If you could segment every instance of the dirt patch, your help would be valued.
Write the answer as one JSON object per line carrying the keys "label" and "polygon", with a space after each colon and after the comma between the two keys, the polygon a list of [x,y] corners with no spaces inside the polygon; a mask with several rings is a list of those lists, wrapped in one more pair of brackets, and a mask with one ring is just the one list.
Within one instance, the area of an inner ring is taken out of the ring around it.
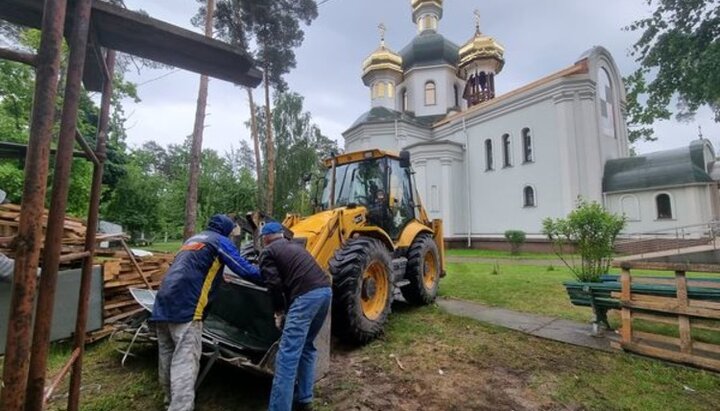
{"label": "dirt patch", "polygon": [[385,354],[380,357],[363,355],[364,351],[351,351],[344,349],[336,349],[332,359],[333,366],[330,375],[318,384],[323,403],[332,409],[345,410],[455,410],[546,410],[573,409],[561,405],[539,393],[535,386],[531,373],[497,364],[475,360],[469,352],[455,347],[444,347],[438,344],[415,344],[396,354]]}

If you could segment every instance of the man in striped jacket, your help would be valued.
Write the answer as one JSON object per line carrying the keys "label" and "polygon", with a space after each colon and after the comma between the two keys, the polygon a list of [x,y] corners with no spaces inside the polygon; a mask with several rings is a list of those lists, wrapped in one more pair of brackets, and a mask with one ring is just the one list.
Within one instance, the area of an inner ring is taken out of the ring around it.
{"label": "man in striped jacket", "polygon": [[154,304],[152,319],[156,323],[159,351],[159,378],[169,404],[168,411],[189,411],[194,409],[195,383],[199,368],[201,349],[203,322],[208,304],[212,301],[215,289],[221,280],[225,266],[240,277],[258,283],[262,281],[258,268],[252,265],[240,256],[239,251],[228,237],[236,224],[226,215],[215,215],[210,220],[206,230],[188,239],[177,254],[174,261],[163,279]]}

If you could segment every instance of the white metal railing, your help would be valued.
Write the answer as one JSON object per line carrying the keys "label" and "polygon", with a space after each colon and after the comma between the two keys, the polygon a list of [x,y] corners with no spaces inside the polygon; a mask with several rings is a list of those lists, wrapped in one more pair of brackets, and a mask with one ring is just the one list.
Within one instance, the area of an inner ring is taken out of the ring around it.
{"label": "white metal railing", "polygon": [[616,249],[623,254],[644,255],[650,253],[673,250],[679,253],[684,249],[691,247],[702,246],[710,246],[716,250],[720,248],[720,220],[714,220],[707,223],[674,227],[675,228],[656,230],[639,233],[624,233],[619,236],[616,242]]}

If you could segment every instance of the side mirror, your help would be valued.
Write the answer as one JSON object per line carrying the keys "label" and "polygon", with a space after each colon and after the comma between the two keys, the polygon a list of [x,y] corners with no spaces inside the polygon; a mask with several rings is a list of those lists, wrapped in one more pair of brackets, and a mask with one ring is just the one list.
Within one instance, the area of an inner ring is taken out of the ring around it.
{"label": "side mirror", "polygon": [[400,167],[405,168],[410,168],[411,165],[410,160],[410,155],[409,151],[403,150],[399,152],[400,161]]}

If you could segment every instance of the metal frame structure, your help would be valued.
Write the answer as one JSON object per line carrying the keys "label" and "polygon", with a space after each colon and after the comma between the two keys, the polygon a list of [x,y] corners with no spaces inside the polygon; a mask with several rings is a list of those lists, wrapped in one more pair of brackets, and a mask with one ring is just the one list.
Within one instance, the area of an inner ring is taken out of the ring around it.
{"label": "metal frame structure", "polygon": [[[16,252],[12,298],[0,397],[0,409],[7,411],[41,411],[54,389],[70,371],[71,377],[67,410],[78,410],[92,268],[108,128],[116,50],[135,55],[253,88],[261,82],[262,74],[247,54],[226,44],[146,16],[98,0],[2,0],[0,18],[15,24],[41,29],[41,41],[37,55],[0,48],[0,57],[35,66],[36,78],[29,142],[26,150],[22,204],[18,233],[13,242]],[[73,348],[70,358],[46,391],[46,373],[50,330],[59,263],[67,259],[59,257],[68,196],[70,169],[76,141],[94,165],[84,251],[72,256],[82,260],[82,273]],[[36,274],[41,250],[43,217],[53,124],[63,36],[67,37],[70,50],[51,198],[51,203],[42,253],[43,263],[36,309],[33,303],[38,287]],[[92,149],[77,131],[77,116],[82,82],[88,91],[102,91],[96,148]]]}

